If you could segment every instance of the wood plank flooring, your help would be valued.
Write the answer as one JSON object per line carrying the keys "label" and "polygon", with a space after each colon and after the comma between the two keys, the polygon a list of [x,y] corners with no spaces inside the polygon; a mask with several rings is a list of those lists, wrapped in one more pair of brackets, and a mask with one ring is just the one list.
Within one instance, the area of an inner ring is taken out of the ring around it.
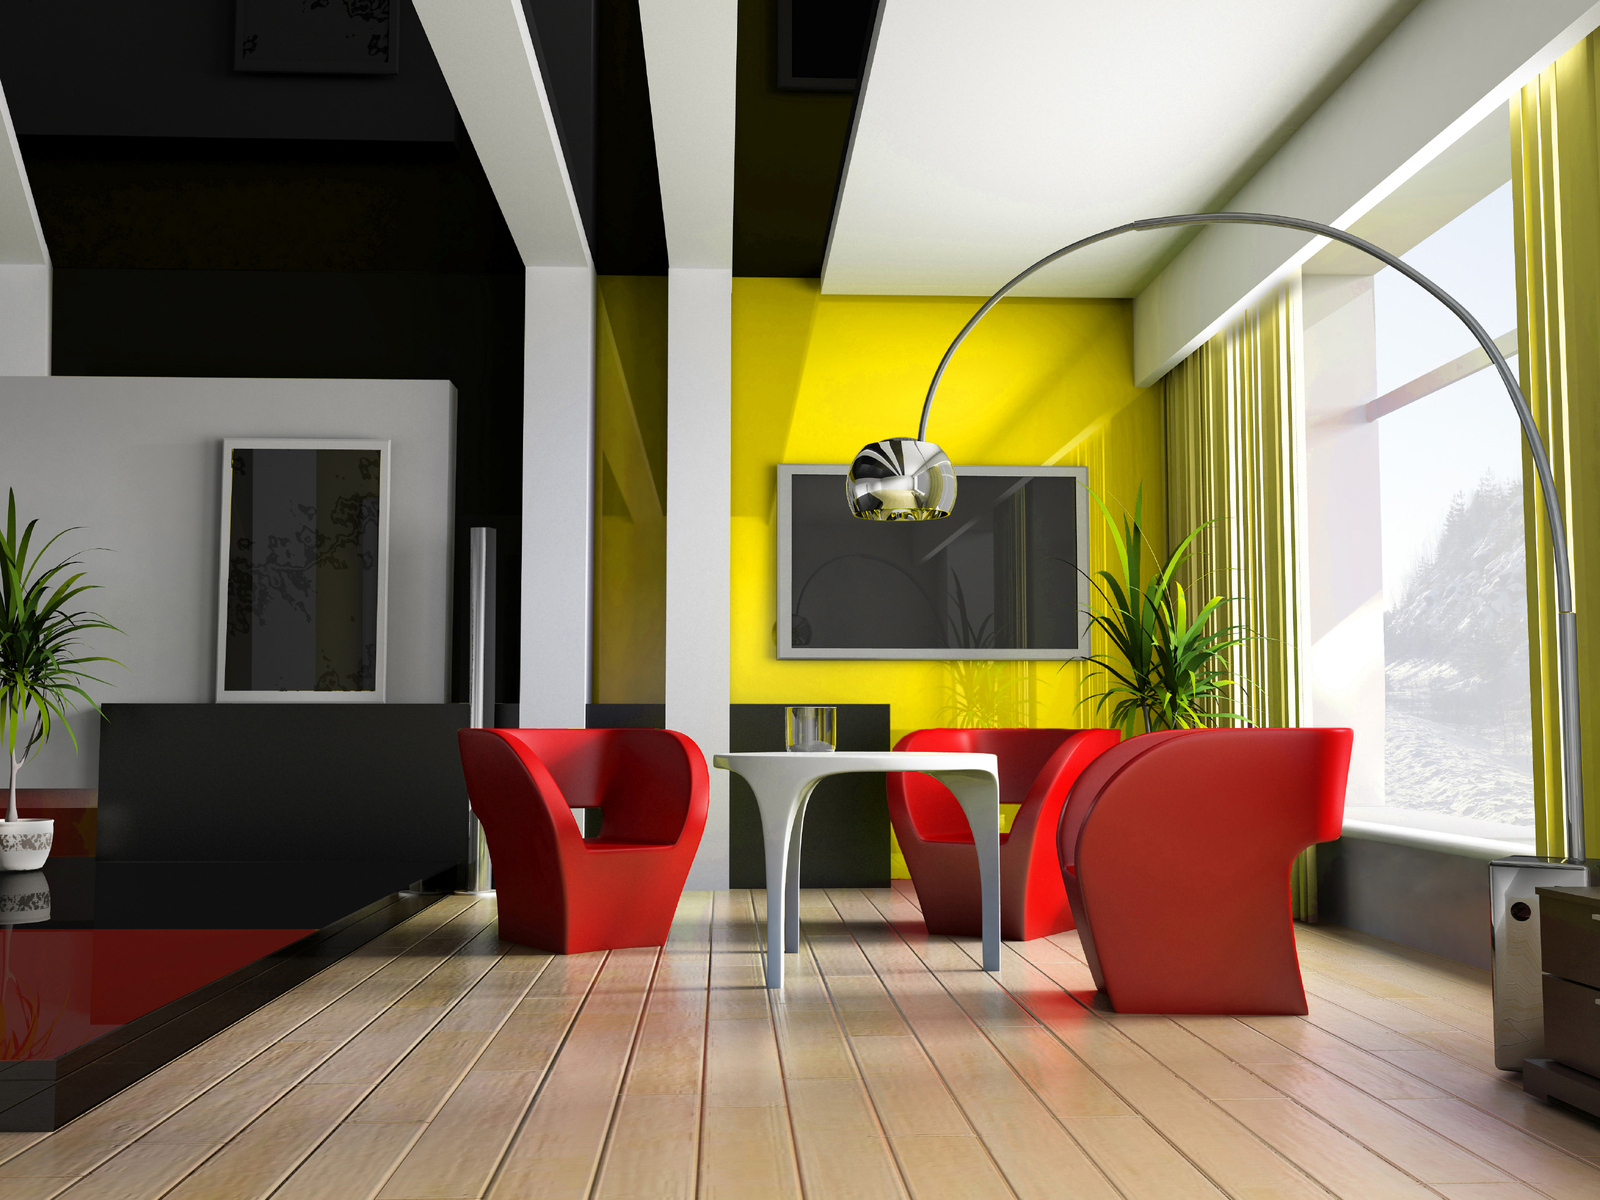
{"label": "wood plank flooring", "polygon": [[813,1200],[1201,1200],[1422,1200],[1600,1200],[1600,1122],[1531,1100],[1491,1063],[1489,986],[1485,974],[1341,929],[1296,928],[1311,1007],[1309,1017],[1161,1017],[1112,1014],[1098,1001],[1075,934],[1006,946],[999,977],[980,972],[977,941],[928,936],[909,888],[801,892],[802,947],[781,993],[763,988],[764,893],[686,894],[666,948],[554,957],[498,941],[492,900],[449,896],[54,1134],[0,1134],[0,1195],[7,1200],[519,1200],[809,1197]]}

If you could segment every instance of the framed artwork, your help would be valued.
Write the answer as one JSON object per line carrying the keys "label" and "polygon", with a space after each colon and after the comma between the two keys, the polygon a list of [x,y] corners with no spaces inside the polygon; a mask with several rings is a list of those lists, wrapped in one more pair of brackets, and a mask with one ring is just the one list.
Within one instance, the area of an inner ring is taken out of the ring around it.
{"label": "framed artwork", "polygon": [[386,672],[390,442],[386,440],[227,439],[223,441],[216,694],[217,702],[384,702]]}
{"label": "framed artwork", "polygon": [[938,521],[860,521],[846,504],[847,465],[787,464],[777,466],[777,658],[782,659],[1029,660],[1060,661],[1087,658],[1090,651],[1087,470],[1076,466],[957,466],[959,504],[951,518]]}
{"label": "framed artwork", "polygon": [[398,74],[397,20],[390,0],[236,0],[234,47],[234,71],[244,72],[347,74]]}

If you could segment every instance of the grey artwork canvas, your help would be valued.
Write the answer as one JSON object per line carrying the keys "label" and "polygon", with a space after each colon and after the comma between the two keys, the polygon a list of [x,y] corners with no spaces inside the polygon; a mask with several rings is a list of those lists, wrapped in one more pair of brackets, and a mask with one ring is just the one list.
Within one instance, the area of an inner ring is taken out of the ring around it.
{"label": "grey artwork canvas", "polygon": [[383,451],[375,448],[283,448],[229,447],[222,687],[223,692],[374,693],[378,687],[381,624]]}

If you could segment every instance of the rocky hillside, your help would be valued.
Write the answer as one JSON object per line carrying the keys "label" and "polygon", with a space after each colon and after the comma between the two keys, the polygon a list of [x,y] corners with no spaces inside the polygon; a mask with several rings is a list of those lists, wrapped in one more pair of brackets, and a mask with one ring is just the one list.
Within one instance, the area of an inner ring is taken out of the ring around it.
{"label": "rocky hillside", "polygon": [[1520,486],[1484,477],[1471,497],[1456,496],[1432,553],[1417,562],[1396,606],[1384,616],[1389,703],[1416,715],[1489,732],[1507,725],[1526,726],[1528,676],[1522,504]]}
{"label": "rocky hillside", "polygon": [[1389,804],[1516,823],[1531,819],[1532,792],[1522,499],[1520,486],[1486,476],[1471,495],[1456,496],[1433,551],[1418,561],[1396,605],[1385,616],[1387,709],[1386,790]]}

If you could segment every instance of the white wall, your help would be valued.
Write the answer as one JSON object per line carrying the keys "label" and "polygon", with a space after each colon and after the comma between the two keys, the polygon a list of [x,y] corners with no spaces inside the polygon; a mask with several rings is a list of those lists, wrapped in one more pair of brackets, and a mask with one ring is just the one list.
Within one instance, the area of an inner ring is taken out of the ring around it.
{"label": "white wall", "polygon": [[[667,726],[694,739],[708,760],[729,748],[730,622],[731,288],[737,15],[735,0],[641,0],[640,10],[668,255],[668,467],[665,697]],[[728,773],[710,769],[710,807],[704,835],[687,883],[689,889],[723,889],[729,885]]]}
{"label": "white wall", "polygon": [[1385,718],[1382,547],[1378,424],[1366,420],[1365,405],[1376,396],[1375,329],[1371,276],[1306,275],[1302,280],[1309,510],[1310,635],[1312,707],[1310,725],[1353,728],[1355,734],[1346,803],[1353,808],[1384,804],[1383,743]]}
{"label": "white wall", "polygon": [[525,728],[584,728],[591,691],[592,639],[595,276],[590,267],[529,267],[526,271],[519,722]]}
{"label": "white wall", "polygon": [[[359,437],[391,439],[388,695],[391,702],[442,702],[448,698],[455,390],[448,382],[44,377],[0,379],[0,488],[16,489],[20,518],[39,517],[42,532],[82,526],[58,544],[69,550],[107,547],[84,556],[90,581],[104,585],[93,605],[126,636],[100,635],[94,649],[118,658],[128,669],[106,666],[102,677],[114,686],[90,689],[99,701],[208,702],[214,700],[222,439],[226,437]],[[98,730],[93,720],[75,722],[82,749],[74,755],[69,739],[60,738],[18,778],[25,787],[91,788],[97,785]]]}
{"label": "white wall", "polygon": [[[667,583],[665,686],[667,726],[694,739],[708,760],[729,748],[730,682],[730,521],[731,271],[711,268],[673,268],[669,269]],[[687,885],[690,889],[723,889],[729,885],[728,772],[710,769],[710,815]]]}

